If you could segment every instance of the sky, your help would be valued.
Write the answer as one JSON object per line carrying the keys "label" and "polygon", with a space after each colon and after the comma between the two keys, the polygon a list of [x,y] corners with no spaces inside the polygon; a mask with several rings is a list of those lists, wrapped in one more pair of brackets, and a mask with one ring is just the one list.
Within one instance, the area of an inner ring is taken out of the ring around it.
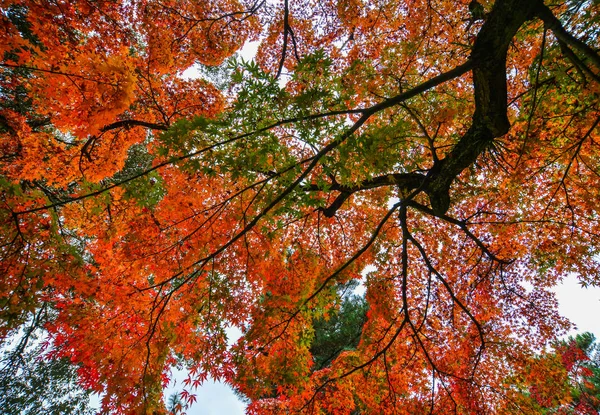
{"label": "sky", "polygon": [[[235,395],[230,387],[221,382],[217,382],[209,379],[196,391],[192,391],[196,396],[197,400],[186,412],[187,415],[243,415],[246,405]],[[173,374],[173,381],[169,388],[165,391],[164,395],[166,399],[174,392],[180,392],[183,388],[183,381],[186,377],[186,371],[179,371]],[[240,330],[234,327],[227,328],[228,344],[233,345],[242,334]]]}
{"label": "sky", "polygon": [[[245,404],[239,400],[230,387],[220,382],[208,380],[195,392],[197,400],[186,412],[187,415],[244,415]],[[182,381],[186,377],[185,372],[181,371],[174,376],[176,383],[169,388],[165,393],[165,397],[168,398],[170,394],[176,391],[180,392],[182,389]]]}
{"label": "sky", "polygon": [[600,337],[600,287],[593,287],[583,288],[579,285],[575,276],[571,276],[555,289],[559,302],[559,310],[562,315],[570,319],[577,327],[571,331],[571,334],[585,332],[592,332],[598,340]]}

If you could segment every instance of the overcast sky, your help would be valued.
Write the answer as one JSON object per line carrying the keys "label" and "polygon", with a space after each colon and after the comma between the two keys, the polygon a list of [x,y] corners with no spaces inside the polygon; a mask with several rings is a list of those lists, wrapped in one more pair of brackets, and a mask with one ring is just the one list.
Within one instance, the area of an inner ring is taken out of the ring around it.
{"label": "overcast sky", "polygon": [[578,327],[572,331],[572,334],[576,332],[579,333],[587,331],[593,333],[600,340],[600,287],[595,287],[581,288],[577,281],[576,277],[573,276],[563,282],[563,284],[556,287],[555,291],[557,294],[559,302],[559,310],[562,315],[570,319]]}
{"label": "overcast sky", "polygon": [[[217,383],[213,381],[206,381],[195,393],[198,400],[186,411],[187,415],[244,415],[245,404],[240,401],[234,394],[231,388],[221,383]],[[177,376],[177,383],[174,387],[169,389],[165,394],[166,398],[174,391],[182,391],[182,380],[185,379],[185,374],[182,373]]]}

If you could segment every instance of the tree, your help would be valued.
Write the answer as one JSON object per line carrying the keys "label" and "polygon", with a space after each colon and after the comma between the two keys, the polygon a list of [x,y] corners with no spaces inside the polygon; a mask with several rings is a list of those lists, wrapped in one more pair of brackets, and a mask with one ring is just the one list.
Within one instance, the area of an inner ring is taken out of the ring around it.
{"label": "tree", "polygon": [[586,332],[559,342],[554,347],[556,354],[560,357],[561,362],[568,374],[569,381],[569,392],[571,399],[569,403],[563,407],[558,409],[557,413],[566,414],[597,414],[600,409],[600,349],[595,341],[593,334]]}
{"label": "tree", "polygon": [[356,287],[356,281],[352,280],[349,284],[344,285],[341,297],[341,304],[338,309],[326,317],[322,317],[313,321],[314,336],[309,350],[312,356],[314,363],[313,370],[319,370],[330,365],[335,358],[343,351],[356,349],[358,345],[366,318],[367,308],[367,304],[363,296],[357,295],[347,291]]}
{"label": "tree", "polygon": [[71,363],[67,357],[57,358],[50,357],[55,353],[49,346],[43,335],[43,325],[56,314],[46,307],[42,307],[23,331],[20,341],[3,350],[0,363],[0,412],[4,415],[90,415],[94,413],[90,405],[90,391],[85,389],[78,385],[77,366]]}
{"label": "tree", "polygon": [[[342,352],[356,349],[361,336],[362,329],[366,321],[367,305],[364,296],[353,294],[358,285],[356,279],[337,287],[339,298],[335,308],[324,315],[312,321],[313,334],[309,350],[312,363],[311,372],[318,371],[329,366]],[[258,381],[270,382],[268,379],[257,379],[251,378],[240,383],[240,389],[234,391],[238,398],[248,404],[252,401],[243,393]],[[261,398],[278,397],[280,392],[277,384],[270,384],[269,388]],[[260,348],[259,352],[264,354],[266,349]],[[254,349],[250,345],[249,350]]]}
{"label": "tree", "polygon": [[569,415],[578,415],[597,414],[600,406],[600,401],[598,349],[594,342],[595,338],[591,333],[583,333],[555,343],[550,350],[540,353],[522,375],[511,379],[514,385],[522,390],[521,395],[517,398],[520,406],[532,413]]}
{"label": "tree", "polygon": [[[584,285],[598,285],[600,174],[598,140],[600,77],[598,1],[577,0],[551,5],[538,0],[461,1],[431,0],[255,1],[31,1],[7,0],[1,3],[0,65],[0,339],[13,335],[43,306],[57,310],[57,318],[45,325],[58,356],[77,364],[80,384],[103,395],[103,410],[112,413],[165,413],[162,392],[172,367],[185,364],[190,373],[182,404],[195,400],[191,390],[209,376],[227,381],[250,398],[249,413],[514,413],[535,408],[523,401],[522,378],[552,374],[553,363],[535,355],[569,326],[557,313],[552,286],[573,271]],[[341,306],[337,287],[351,280],[362,281],[368,310],[359,338],[326,365],[316,366],[311,351],[319,324]],[[231,58],[249,39],[261,42],[254,62]],[[226,326],[239,326],[244,334],[232,349],[227,346]],[[181,75],[191,66],[221,66],[222,72],[204,68],[194,80]],[[539,383],[551,393],[556,383]]]}
{"label": "tree", "polygon": [[176,392],[169,396],[169,397],[167,405],[167,410],[172,414],[185,414],[184,410],[187,409],[186,405],[183,403],[181,397],[179,393]]}

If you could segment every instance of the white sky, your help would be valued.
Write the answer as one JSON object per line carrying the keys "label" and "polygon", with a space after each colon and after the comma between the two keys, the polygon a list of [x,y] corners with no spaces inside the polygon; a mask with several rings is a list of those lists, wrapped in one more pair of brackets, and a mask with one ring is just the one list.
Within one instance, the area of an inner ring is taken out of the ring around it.
{"label": "white sky", "polygon": [[[196,395],[197,401],[186,412],[187,415],[243,415],[246,405],[238,399],[231,388],[221,382],[216,382],[212,380],[208,380],[197,390],[192,392]],[[174,382],[164,394],[166,400],[174,392],[180,392],[184,388],[182,383],[186,376],[186,371],[180,371],[173,375]],[[231,347],[241,336],[241,331],[235,327],[230,327],[226,330],[228,338],[228,343]]]}
{"label": "white sky", "polygon": [[577,327],[570,334],[586,332],[590,332],[594,334],[596,339],[600,339],[600,287],[593,287],[583,288],[579,285],[575,276],[571,276],[555,289],[559,302],[559,310],[562,315],[570,319]]}
{"label": "white sky", "polygon": [[[237,398],[230,387],[220,382],[216,382],[212,380],[208,380],[197,390],[192,392],[196,395],[197,400],[186,412],[187,415],[243,415],[246,405]],[[167,399],[175,391],[180,392],[183,388],[182,381],[187,375],[182,371],[174,375],[177,383],[164,392]]]}

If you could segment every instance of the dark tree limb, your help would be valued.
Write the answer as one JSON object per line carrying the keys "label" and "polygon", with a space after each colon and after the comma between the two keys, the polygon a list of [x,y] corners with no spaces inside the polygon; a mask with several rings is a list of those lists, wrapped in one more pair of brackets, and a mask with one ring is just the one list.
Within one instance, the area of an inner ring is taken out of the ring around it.
{"label": "dark tree limb", "polygon": [[579,51],[599,69],[600,69],[600,55],[593,49],[584,42],[574,36],[567,31],[559,20],[554,15],[550,9],[540,0],[536,1],[535,15],[543,21],[547,28],[551,30],[558,40]]}
{"label": "dark tree limb", "polygon": [[507,133],[510,127],[507,112],[506,58],[509,45],[519,29],[525,22],[533,17],[538,5],[536,1],[507,0],[497,2],[489,14],[476,39],[470,60],[421,84],[417,87],[364,109],[363,115],[370,115],[401,104],[408,99],[472,70],[474,91],[475,107],[471,126],[443,159],[436,161],[426,176],[416,173],[383,176],[374,183],[366,182],[356,188],[328,187],[342,192],[331,205],[323,211],[328,216],[333,216],[346,199],[355,191],[388,185],[396,185],[408,190],[421,189],[429,196],[431,207],[436,216],[444,215],[450,207],[450,199],[449,190],[456,177],[465,169],[473,165],[478,157],[492,145],[494,139]]}
{"label": "dark tree limb", "polygon": [[101,132],[106,132],[112,130],[120,128],[131,128],[137,126],[145,127],[149,129],[165,131],[168,130],[169,126],[165,124],[159,123],[153,123],[144,121],[142,120],[128,119],[126,120],[117,121],[101,128]]}
{"label": "dark tree limb", "polygon": [[432,178],[427,185],[431,206],[436,215],[443,215],[450,207],[449,189],[456,178],[462,171],[472,165],[480,154],[484,152],[492,143],[494,139],[507,133],[510,127],[507,115],[506,57],[510,43],[521,26],[529,19],[533,17],[536,3],[532,1],[507,0],[496,2],[477,37],[472,51],[475,110],[471,126],[445,158],[434,164],[431,171]]}
{"label": "dark tree limb", "polygon": [[584,61],[576,55],[574,51],[564,41],[559,38],[557,38],[558,43],[561,50],[565,57],[571,61],[575,68],[583,79],[584,84],[586,80],[586,73],[593,79],[600,84],[600,76],[592,71]]}
{"label": "dark tree limb", "polygon": [[283,38],[283,47],[281,56],[276,77],[277,79],[281,75],[286,57],[289,40],[290,35],[292,40],[294,48],[294,52],[297,59],[298,59],[298,54],[296,48],[296,44],[295,37],[293,31],[289,22],[289,0],[284,1]]}
{"label": "dark tree limb", "polygon": [[[340,193],[331,205],[321,210],[326,217],[333,217],[337,211],[348,198],[354,193],[360,191],[386,186],[395,186],[407,190],[411,190],[416,189],[423,185],[426,179],[425,175],[418,173],[394,173],[396,174],[381,175],[352,186],[342,185],[336,182],[326,188],[330,190],[339,191]],[[326,189],[313,184],[302,188],[308,191],[322,191]]]}

